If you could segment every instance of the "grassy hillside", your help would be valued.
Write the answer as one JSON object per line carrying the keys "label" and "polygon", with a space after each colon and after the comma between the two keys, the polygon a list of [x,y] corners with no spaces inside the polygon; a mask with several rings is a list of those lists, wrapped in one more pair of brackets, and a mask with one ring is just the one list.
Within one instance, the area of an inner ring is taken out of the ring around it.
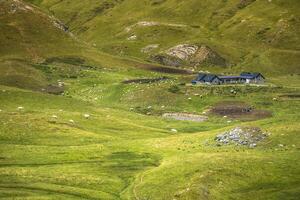
{"label": "grassy hillside", "polygon": [[143,68],[142,64],[135,61],[123,59],[100,52],[79,39],[69,31],[67,27],[58,19],[48,13],[46,13],[31,4],[20,1],[5,0],[0,2],[0,84],[11,86],[15,86],[29,89],[40,90],[51,84],[56,84],[57,80],[64,77],[77,76],[82,69],[107,67],[110,68],[133,67]]}
{"label": "grassy hillside", "polygon": [[47,81],[44,74],[32,66],[32,63],[43,62],[48,57],[70,54],[80,50],[80,45],[71,37],[69,33],[65,31],[58,20],[43,13],[37,8],[19,1],[12,1],[6,0],[0,2],[0,45],[0,83],[9,85],[13,85],[21,87],[36,88],[40,87]]}
{"label": "grassy hillside", "polygon": [[[286,1],[276,0],[230,0],[226,1],[192,0],[183,1],[175,0],[81,0],[5,0],[0,2],[0,199],[41,199],[154,200],[261,199],[282,199],[297,200],[300,195],[300,162],[299,114],[300,110],[299,59],[299,2],[295,0]],[[208,70],[213,72],[234,74],[246,69],[263,72],[268,82],[263,85],[189,85],[195,74],[181,68],[191,68],[185,65],[178,68],[154,64],[150,57],[176,45],[186,43],[207,45],[230,63],[226,67],[200,66],[197,70]],[[241,145],[235,142],[225,144],[216,142],[216,136],[238,127],[246,127],[252,131],[261,130],[264,139],[255,141],[255,145]],[[166,117],[171,114],[182,116],[197,116],[205,121],[179,120]],[[145,51],[140,50],[149,45],[153,45]]]}
{"label": "grassy hillside", "polygon": [[[259,70],[265,73],[299,73],[299,25],[299,1],[295,0],[288,1],[276,0],[271,1],[261,0],[202,1],[192,0],[185,1],[169,0],[164,1],[146,0],[141,1],[133,0],[81,1],[75,0],[70,2],[66,0],[61,1],[43,0],[41,1],[31,1],[41,6],[59,18],[75,33],[81,38],[100,49],[112,54],[148,59],[150,55],[158,53],[178,44],[191,43],[197,43],[209,45],[229,61],[231,65],[250,70]],[[142,53],[141,49],[152,44],[156,44],[160,46],[149,53]],[[155,22],[155,25],[142,25],[138,22]],[[132,36],[136,36],[135,40],[127,40]]]}
{"label": "grassy hillside", "polygon": [[[199,87],[181,86],[178,93],[170,92],[169,88],[180,83],[182,79],[176,75],[168,76],[173,80],[150,84],[123,84],[123,80],[139,77],[156,77],[160,75],[141,70],[115,71],[108,69],[84,70],[78,78],[64,78],[63,80],[67,88],[63,96],[49,95],[10,87],[0,86],[1,118],[0,135],[1,139],[0,156],[0,195],[5,199],[157,199],[297,199],[299,195],[299,124],[299,98],[293,95],[299,94],[298,77],[290,77],[296,84],[296,89],[294,85],[273,87],[269,86],[261,87],[251,86]],[[208,114],[209,120],[201,123],[197,122],[179,121],[162,118],[160,113],[173,112],[201,113],[208,110],[215,104],[224,100],[248,102],[256,108],[272,111],[272,117],[260,120],[250,121],[233,120]],[[271,135],[254,149],[232,145],[218,147],[214,141],[216,135],[237,126],[249,126],[260,127]],[[231,89],[238,91],[238,95],[232,95]],[[273,79],[274,83],[280,85],[280,81]],[[194,96],[198,93],[204,97]],[[84,117],[89,114],[89,118]]]}
{"label": "grassy hillside", "polygon": [[37,8],[31,5],[23,3],[22,1],[14,1],[6,0],[1,2],[0,6],[1,12],[0,18],[1,22],[1,35],[0,40],[1,44],[0,51],[1,58],[11,59],[12,58],[19,58],[38,61],[48,56],[58,55],[64,52],[74,52],[79,50],[79,45],[75,42],[74,38],[70,37],[70,33],[66,31],[58,19],[47,15],[42,12]]}

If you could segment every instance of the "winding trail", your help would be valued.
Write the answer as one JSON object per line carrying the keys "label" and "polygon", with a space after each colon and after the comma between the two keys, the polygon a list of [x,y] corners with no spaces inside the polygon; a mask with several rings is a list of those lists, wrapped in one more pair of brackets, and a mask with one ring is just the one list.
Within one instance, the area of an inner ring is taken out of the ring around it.
{"label": "winding trail", "polygon": [[140,198],[138,196],[137,191],[137,187],[141,185],[143,182],[144,177],[146,172],[145,172],[141,174],[139,183],[134,186],[133,190],[134,196],[136,200],[140,200]]}

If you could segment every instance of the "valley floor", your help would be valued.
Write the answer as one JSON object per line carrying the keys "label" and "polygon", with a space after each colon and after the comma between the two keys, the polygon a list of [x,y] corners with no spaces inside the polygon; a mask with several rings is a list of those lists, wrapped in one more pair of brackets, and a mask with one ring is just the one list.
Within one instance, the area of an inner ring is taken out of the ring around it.
{"label": "valley floor", "polygon": [[[158,82],[141,84],[135,82],[127,84],[123,82],[128,77],[135,79],[143,77],[156,78],[162,74],[142,70],[106,69],[89,70],[82,70],[77,78],[60,78],[66,89],[62,95],[57,95],[5,86],[0,87],[0,199],[134,199],[138,200],[153,199],[260,199],[298,199],[300,194],[299,113],[300,104],[299,97],[300,91],[298,77],[273,78],[269,81],[275,84],[263,87],[229,85],[224,87],[206,86],[186,86],[181,83],[190,78],[176,75],[169,75],[169,79]],[[214,139],[217,135],[238,126],[259,127],[270,135],[263,141],[259,142],[255,148],[232,145],[218,146]],[[256,108],[271,111],[273,115],[263,119],[228,118],[214,115],[208,111],[215,105],[225,101],[244,102]],[[173,112],[193,113],[207,116],[209,120],[202,122],[184,121],[162,118],[162,114]],[[287,85],[280,82],[285,78],[291,80]]]}

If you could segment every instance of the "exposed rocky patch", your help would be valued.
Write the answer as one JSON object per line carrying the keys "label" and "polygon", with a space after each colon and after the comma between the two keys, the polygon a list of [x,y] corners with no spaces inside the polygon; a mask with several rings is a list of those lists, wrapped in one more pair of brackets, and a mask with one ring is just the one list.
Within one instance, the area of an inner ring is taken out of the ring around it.
{"label": "exposed rocky patch", "polygon": [[171,48],[166,51],[166,54],[173,57],[176,57],[182,60],[186,60],[186,61],[190,59],[193,55],[195,55],[199,47],[196,45],[181,44]]}
{"label": "exposed rocky patch", "polygon": [[136,40],[137,38],[137,36],[135,35],[131,35],[131,36],[127,38],[127,40],[132,41],[132,40]]}
{"label": "exposed rocky patch", "polygon": [[205,45],[201,45],[198,50],[193,56],[191,59],[191,63],[197,66],[200,65],[212,65],[224,67],[227,66],[227,61],[216,52],[209,47]]}
{"label": "exposed rocky patch", "polygon": [[0,3],[8,3],[9,6],[8,9],[4,9],[3,12],[5,12],[7,14],[14,14],[20,12],[32,12],[34,10],[33,7],[30,6],[25,4],[21,1],[17,0],[13,0],[7,1],[7,0]]}
{"label": "exposed rocky patch", "polygon": [[159,55],[152,55],[150,58],[150,60],[158,63],[163,65],[177,67],[182,66],[184,62],[181,59],[174,57],[162,54],[157,54]]}
{"label": "exposed rocky patch", "polygon": [[205,45],[195,45],[185,44],[181,44],[164,51],[166,52],[159,53],[161,54],[151,56],[151,60],[152,60],[161,64],[166,65],[173,66],[177,66],[175,67],[186,65],[195,67],[203,65],[208,66],[220,66],[224,67],[227,66],[227,61],[216,52],[209,47]]}
{"label": "exposed rocky patch", "polygon": [[233,145],[247,146],[250,148],[255,148],[258,144],[258,143],[262,141],[269,136],[268,135],[268,134],[263,132],[260,128],[256,127],[237,127],[233,129],[225,132],[216,136],[215,141],[216,141],[218,146],[229,145],[235,144]]}
{"label": "exposed rocky patch", "polygon": [[155,49],[159,47],[159,44],[150,44],[152,45],[148,45],[141,49],[141,52],[144,53],[149,53]]}
{"label": "exposed rocky patch", "polygon": [[[69,31],[69,27],[67,26],[63,23],[57,19],[53,17],[50,17],[51,20],[54,26],[59,29],[65,32],[68,32]],[[71,33],[70,34],[73,36]]]}
{"label": "exposed rocky patch", "polygon": [[209,119],[207,118],[209,117],[200,115],[185,113],[166,113],[162,115],[162,117],[176,120],[185,121],[186,121],[203,122]]}

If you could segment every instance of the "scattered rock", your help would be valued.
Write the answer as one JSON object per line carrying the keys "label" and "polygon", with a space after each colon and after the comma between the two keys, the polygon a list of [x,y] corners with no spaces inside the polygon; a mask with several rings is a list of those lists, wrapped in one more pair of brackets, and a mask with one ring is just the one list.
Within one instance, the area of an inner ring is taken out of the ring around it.
{"label": "scattered rock", "polygon": [[280,147],[284,147],[284,145],[282,144],[277,145]]}
{"label": "scattered rock", "polygon": [[70,119],[69,122],[73,124],[75,123],[74,120]]}
{"label": "scattered rock", "polygon": [[137,38],[137,36],[135,35],[133,35],[129,37],[128,36],[127,40],[136,40]]}
{"label": "scattered rock", "polygon": [[68,32],[69,28],[70,27],[68,27],[63,23],[57,19],[53,18],[55,17],[50,17],[51,20],[52,18],[53,25],[57,28],[65,32]]}
{"label": "scattered rock", "polygon": [[238,145],[247,146],[250,148],[254,148],[257,147],[257,143],[265,139],[268,135],[269,134],[263,133],[261,129],[256,127],[236,127],[236,128],[218,135],[216,136],[215,141],[216,141],[218,146],[234,144]]}
{"label": "scattered rock", "polygon": [[57,115],[52,115],[51,117],[55,119],[59,118],[58,117]]}
{"label": "scattered rock", "polygon": [[171,129],[171,132],[177,133],[178,132],[177,129]]}
{"label": "scattered rock", "polygon": [[233,89],[232,89],[229,91],[233,94],[238,94],[236,93],[238,92]]}
{"label": "scattered rock", "polygon": [[87,114],[82,115],[85,117],[83,118],[89,119],[91,117],[89,116],[91,115]]}
{"label": "scattered rock", "polygon": [[62,81],[58,81],[58,87],[64,87],[65,83]]}
{"label": "scattered rock", "polygon": [[254,148],[258,145],[255,143],[251,144],[249,146],[250,148]]}
{"label": "scattered rock", "polygon": [[25,109],[23,108],[25,107],[20,106],[16,109],[20,111]]}
{"label": "scattered rock", "polygon": [[159,44],[150,44],[152,45],[148,45],[140,50],[142,51],[140,52],[144,53],[148,53],[159,47]]}

